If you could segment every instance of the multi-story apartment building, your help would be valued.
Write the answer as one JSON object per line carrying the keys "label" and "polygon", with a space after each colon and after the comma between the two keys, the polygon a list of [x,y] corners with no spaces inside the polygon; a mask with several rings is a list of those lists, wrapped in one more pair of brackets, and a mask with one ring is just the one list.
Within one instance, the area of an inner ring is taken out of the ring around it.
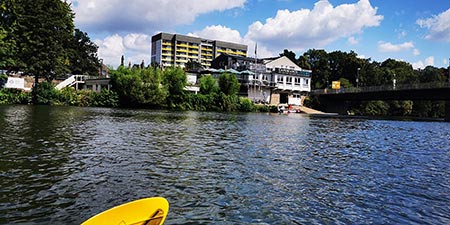
{"label": "multi-story apartment building", "polygon": [[207,68],[211,67],[211,62],[218,56],[223,53],[231,55],[242,56],[247,57],[247,45],[233,43],[188,36],[178,34],[160,33],[152,37],[151,58],[151,62],[165,67],[168,66],[177,66],[184,67],[187,62],[191,60],[199,63],[203,66]]}

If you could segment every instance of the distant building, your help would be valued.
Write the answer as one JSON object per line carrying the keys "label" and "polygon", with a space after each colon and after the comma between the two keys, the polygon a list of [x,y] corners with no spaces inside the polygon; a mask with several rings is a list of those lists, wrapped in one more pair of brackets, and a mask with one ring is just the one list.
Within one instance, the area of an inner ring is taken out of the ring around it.
{"label": "distant building", "polygon": [[220,41],[188,36],[177,34],[160,33],[152,37],[151,58],[151,62],[165,67],[170,66],[175,66],[184,67],[189,60],[196,61],[206,68],[210,68],[212,60],[222,54],[226,54],[247,57],[247,45]]}
{"label": "distant building", "polygon": [[261,103],[269,103],[275,105],[282,104],[301,105],[303,99],[311,90],[311,75],[312,71],[302,69],[288,58],[284,56],[280,57],[260,59],[222,54],[212,62],[213,69],[223,69],[229,72],[236,74],[241,85],[240,95],[247,97],[254,102]]}

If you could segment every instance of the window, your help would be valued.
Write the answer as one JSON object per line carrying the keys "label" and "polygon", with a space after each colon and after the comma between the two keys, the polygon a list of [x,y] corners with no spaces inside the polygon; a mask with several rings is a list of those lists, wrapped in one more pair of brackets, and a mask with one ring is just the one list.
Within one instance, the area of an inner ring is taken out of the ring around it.
{"label": "window", "polygon": [[277,79],[278,84],[279,83],[283,83],[283,77],[282,76],[278,76]]}
{"label": "window", "polygon": [[295,83],[296,85],[300,85],[301,81],[301,78],[295,78]]}
{"label": "window", "polygon": [[286,82],[287,84],[291,84],[292,82],[292,77],[286,77]]}

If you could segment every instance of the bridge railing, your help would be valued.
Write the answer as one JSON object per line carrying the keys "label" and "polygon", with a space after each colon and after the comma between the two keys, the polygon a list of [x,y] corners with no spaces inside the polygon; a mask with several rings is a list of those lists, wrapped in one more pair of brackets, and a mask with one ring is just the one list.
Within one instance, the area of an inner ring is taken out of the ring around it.
{"label": "bridge railing", "polygon": [[406,84],[401,84],[394,86],[390,85],[378,86],[358,87],[354,87],[337,89],[316,89],[311,91],[311,93],[316,95],[329,94],[340,94],[349,93],[372,92],[389,91],[406,90],[428,89],[441,88],[450,88],[450,82],[431,82],[429,83]]}

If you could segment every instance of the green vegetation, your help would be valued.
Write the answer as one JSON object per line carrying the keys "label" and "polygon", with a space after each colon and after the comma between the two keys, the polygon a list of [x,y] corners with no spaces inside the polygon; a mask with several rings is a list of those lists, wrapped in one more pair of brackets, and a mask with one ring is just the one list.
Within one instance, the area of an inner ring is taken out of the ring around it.
{"label": "green vegetation", "polygon": [[[0,69],[11,71],[20,71],[24,73],[35,77],[35,82],[38,83],[38,78],[44,78],[48,81],[52,81],[57,76],[69,73],[76,74],[98,74],[99,62],[97,55],[97,46],[91,42],[88,36],[80,30],[75,29],[73,20],[74,15],[68,2],[59,0],[2,0],[0,4]],[[38,100],[37,89],[33,90],[33,102],[40,104],[42,99]]]}
{"label": "green vegetation", "polygon": [[[341,88],[376,86],[393,86],[394,80],[397,85],[417,84],[435,82],[444,82],[448,80],[449,72],[447,68],[438,68],[429,66],[422,70],[414,70],[411,64],[405,62],[392,59],[388,59],[383,62],[377,62],[370,59],[360,59],[354,51],[348,52],[336,51],[328,53],[324,50],[311,49],[306,52],[297,58],[294,52],[286,50],[279,55],[286,56],[294,61],[298,65],[303,68],[312,70],[312,81],[311,85],[312,89],[318,89],[331,88],[332,81],[341,81]],[[386,116],[438,117],[443,117],[445,112],[445,103],[442,101],[368,101],[364,102],[353,102],[352,112],[361,115]],[[322,104],[315,98],[306,100],[305,105],[319,110],[323,109]]]}
{"label": "green vegetation", "polygon": [[27,104],[30,102],[31,98],[31,94],[19,90],[13,89],[0,88],[0,105],[3,104]]}
{"label": "green vegetation", "polygon": [[126,68],[121,66],[116,70],[111,71],[111,80],[112,88],[118,95],[119,101],[119,105],[123,107],[162,108],[181,110],[214,111],[223,111],[227,112],[240,111],[249,112],[258,110],[249,99],[238,97],[237,95],[239,84],[235,76],[226,73],[221,75],[216,79],[209,75],[205,75],[199,79],[200,87],[200,94],[195,94],[184,90],[187,83],[187,77],[185,72],[180,68],[167,68],[163,71],[157,67],[137,68]]}

